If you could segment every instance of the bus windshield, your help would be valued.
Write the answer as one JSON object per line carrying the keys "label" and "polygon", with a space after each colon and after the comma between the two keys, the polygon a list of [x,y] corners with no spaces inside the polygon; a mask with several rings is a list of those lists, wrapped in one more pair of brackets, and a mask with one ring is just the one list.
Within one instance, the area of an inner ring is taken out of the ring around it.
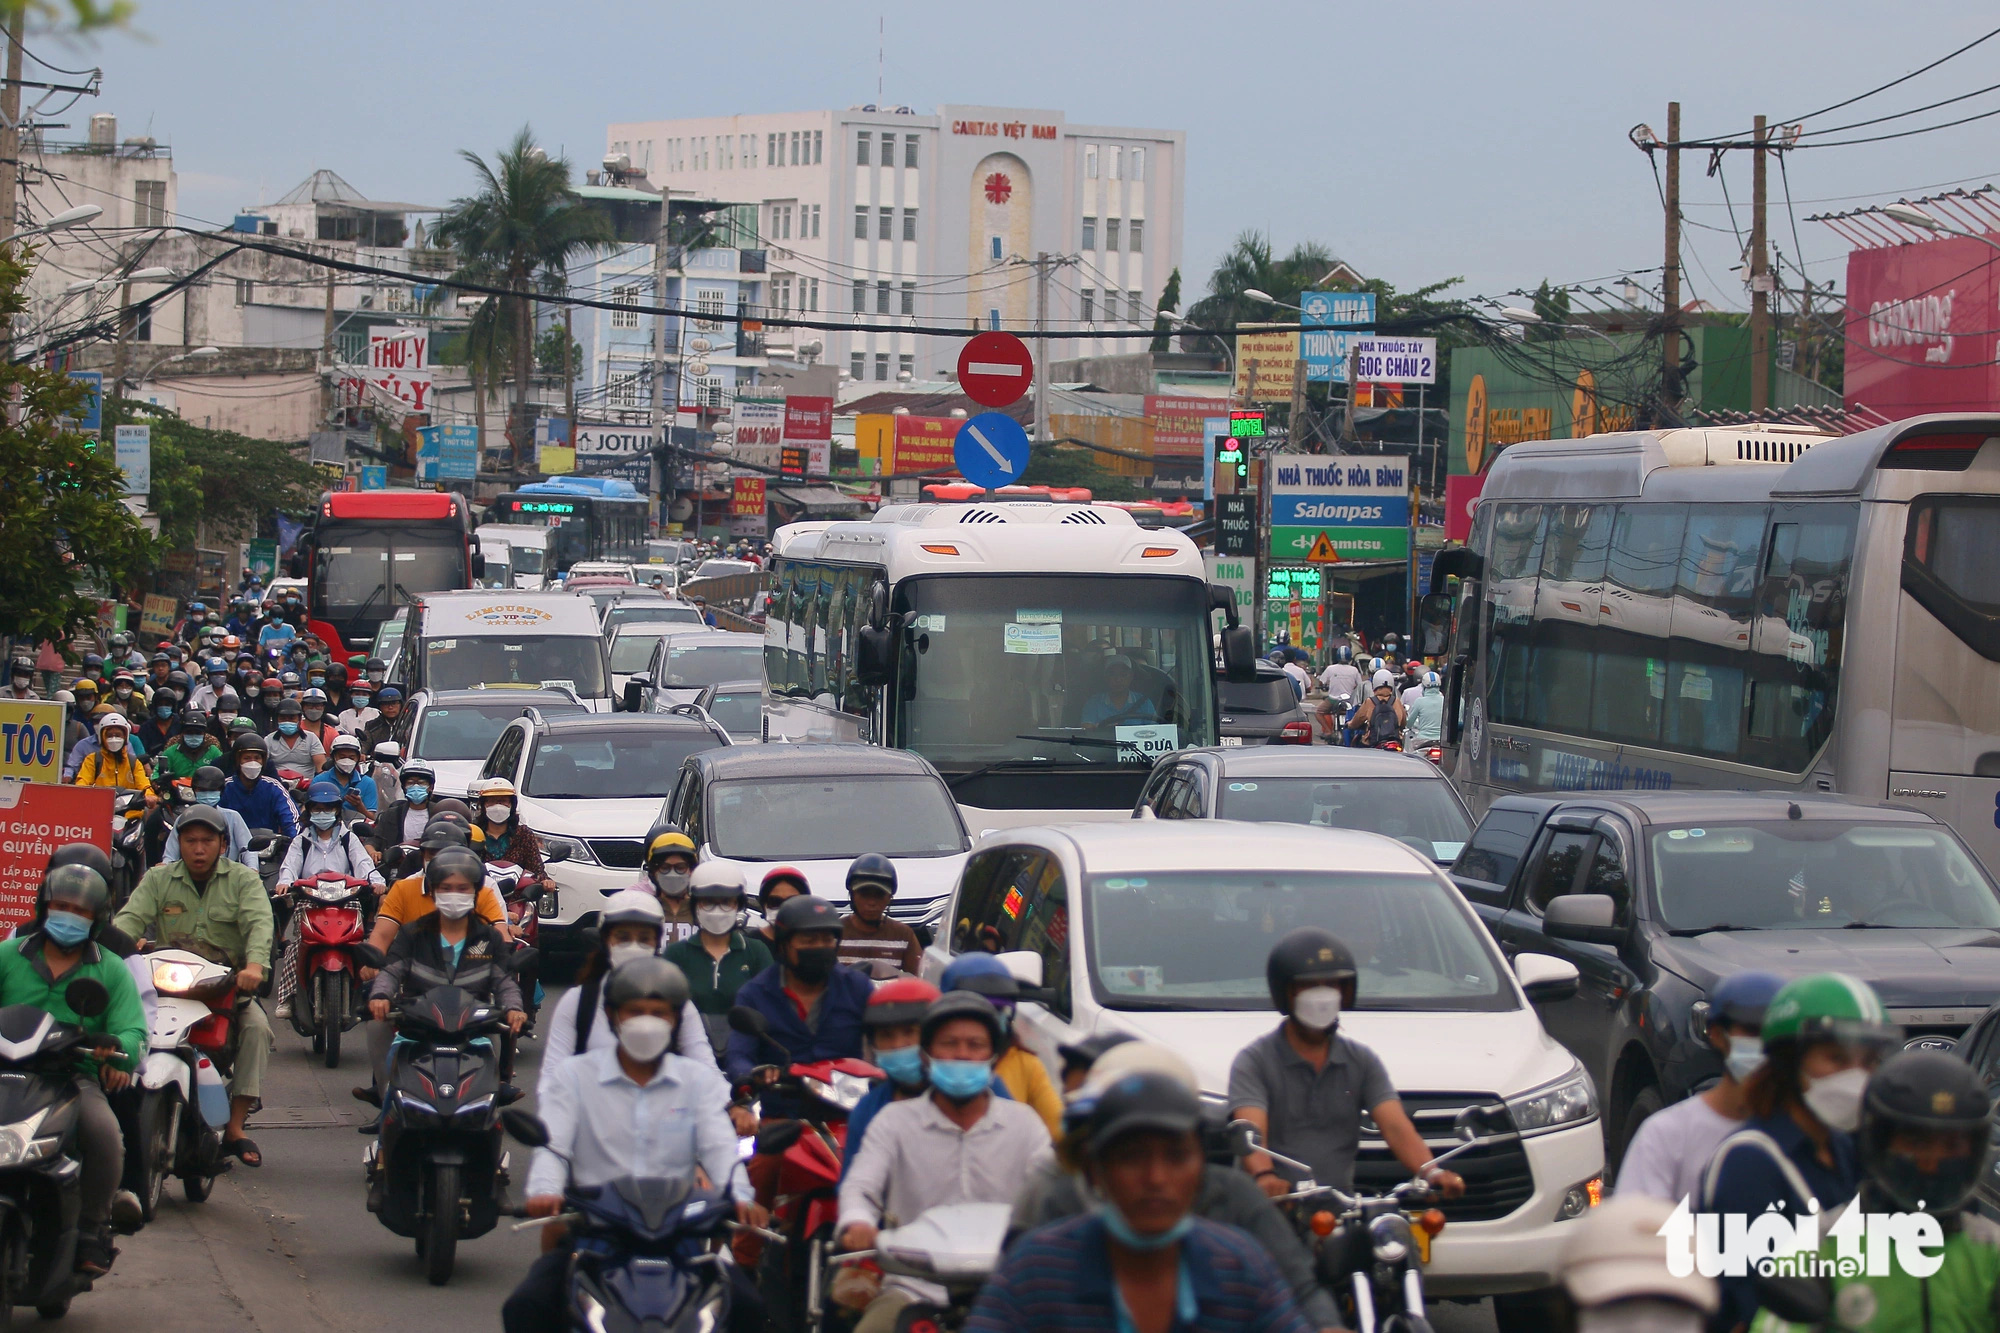
{"label": "bus windshield", "polygon": [[1207,589],[1195,579],[1078,575],[917,577],[899,587],[897,602],[908,611],[895,742],[944,767],[1043,762],[1143,770],[1159,755],[1178,748],[1216,743]]}
{"label": "bus windshield", "polygon": [[508,685],[536,687],[558,684],[571,688],[582,698],[605,697],[608,693],[604,671],[602,641],[593,636],[486,636],[447,638],[426,641],[425,685],[436,691],[468,689],[486,685]]}
{"label": "bus windshield", "polygon": [[466,567],[463,535],[453,528],[400,527],[340,524],[322,527],[316,537],[319,555],[314,584],[314,611],[337,623],[365,621],[368,630],[419,594],[466,586]]}

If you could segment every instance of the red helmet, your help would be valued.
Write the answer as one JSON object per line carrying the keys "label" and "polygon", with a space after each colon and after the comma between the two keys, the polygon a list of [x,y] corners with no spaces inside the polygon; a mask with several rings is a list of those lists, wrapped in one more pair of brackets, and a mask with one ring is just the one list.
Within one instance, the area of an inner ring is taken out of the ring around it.
{"label": "red helmet", "polygon": [[939,990],[929,982],[913,977],[905,977],[883,984],[872,993],[865,1010],[864,1027],[871,1028],[920,1024],[930,1004],[940,996]]}
{"label": "red helmet", "polygon": [[761,904],[774,884],[779,882],[788,881],[794,884],[801,893],[811,894],[811,886],[804,872],[792,866],[778,866],[767,872],[760,883],[758,897]]}

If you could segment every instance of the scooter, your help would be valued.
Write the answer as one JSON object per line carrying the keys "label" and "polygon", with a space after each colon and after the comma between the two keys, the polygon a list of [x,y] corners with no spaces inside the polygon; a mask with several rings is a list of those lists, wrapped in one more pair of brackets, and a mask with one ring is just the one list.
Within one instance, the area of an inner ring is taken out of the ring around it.
{"label": "scooter", "polygon": [[139,1157],[138,1190],[144,1220],[153,1221],[170,1175],[180,1177],[189,1203],[208,1199],[215,1178],[230,1166],[220,1153],[230,1110],[226,1071],[236,996],[236,970],[185,949],[160,949],[147,955],[158,1000],[149,1037],[149,1052],[139,1071],[140,1099],[135,1140],[127,1150]]}
{"label": "scooter", "polygon": [[[517,941],[524,946],[539,950],[539,910],[541,883],[529,877],[524,867],[508,861],[497,860],[486,863],[485,883],[501,896]],[[522,982],[523,998],[527,1019],[522,1035],[527,1036],[534,1031],[542,993],[535,967],[524,971],[516,968]]]}
{"label": "scooter", "polygon": [[286,886],[301,930],[292,961],[296,983],[291,1006],[291,1023],[300,1036],[310,1040],[315,1054],[321,1054],[326,1068],[339,1067],[342,1034],[360,1021],[360,992],[354,948],[366,940],[367,898],[372,892],[368,881],[326,872]]}
{"label": "scooter", "polygon": [[[91,1277],[75,1272],[82,1168],[78,1138],[79,1096],[74,1087],[78,1060],[105,1039],[58,1021],[42,1008],[23,1004],[0,1008],[0,1149],[0,1248],[0,1323],[9,1320],[15,1305],[32,1305],[46,1321],[64,1317],[74,1296],[91,1288]],[[78,978],[64,989],[65,1002],[82,1018],[101,1015],[109,1005],[108,991],[93,978]]]}
{"label": "scooter", "polygon": [[914,1301],[898,1319],[898,1328],[955,1333],[964,1326],[981,1286],[998,1266],[1013,1207],[1005,1203],[959,1203],[932,1207],[907,1224],[879,1231],[874,1249],[837,1254],[830,1263],[835,1267],[870,1262],[884,1273],[903,1275],[942,1287],[947,1294],[943,1305]]}
{"label": "scooter", "polygon": [[[833,1245],[848,1116],[884,1072],[863,1060],[846,1057],[840,1060],[789,1064],[783,1071],[772,1069],[764,1089],[788,1094],[807,1108],[804,1118],[767,1123],[756,1136],[755,1153],[781,1158],[772,1227],[788,1241],[781,1251],[763,1251],[759,1284],[765,1295],[773,1327],[818,1327],[825,1300],[821,1271]],[[747,1037],[769,1041],[768,1021],[756,1010],[740,1005],[729,1010],[730,1029]]]}
{"label": "scooter", "polygon": [[146,807],[143,793],[122,789],[114,800],[111,842],[112,879],[110,886],[114,906],[121,906],[129,897],[133,889],[150,867],[146,849]]}

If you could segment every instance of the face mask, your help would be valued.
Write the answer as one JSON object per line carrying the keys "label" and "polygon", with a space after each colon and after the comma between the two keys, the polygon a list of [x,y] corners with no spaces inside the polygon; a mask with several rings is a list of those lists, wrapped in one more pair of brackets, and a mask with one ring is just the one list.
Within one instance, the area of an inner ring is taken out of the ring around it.
{"label": "face mask", "polygon": [[1336,1027],[1341,1010],[1341,992],[1335,987],[1315,986],[1301,992],[1293,1001],[1292,1016],[1302,1025],[1317,1031],[1329,1031]]}
{"label": "face mask", "polygon": [[205,743],[205,737],[200,733],[190,733],[183,736],[182,743],[188,750],[200,750]]}
{"label": "face mask", "polygon": [[338,811],[314,811],[310,816],[310,821],[315,828],[322,830],[332,829],[338,818]]}
{"label": "face mask", "polygon": [[484,813],[488,822],[498,824],[505,824],[512,813],[512,807],[504,804],[489,804],[484,807]]}
{"label": "face mask", "polygon": [[452,920],[462,919],[472,912],[475,900],[475,894],[467,892],[440,892],[435,897],[436,906],[441,915]]}
{"label": "face mask", "polygon": [[406,798],[413,804],[421,805],[429,798],[430,789],[426,784],[414,783],[405,786],[404,791]]}
{"label": "face mask", "polygon": [[260,778],[263,770],[263,765],[258,762],[253,761],[242,763],[239,770],[244,780],[254,782]]}
{"label": "face mask", "polygon": [[918,1046],[911,1045],[901,1048],[876,1052],[873,1062],[885,1072],[896,1084],[908,1088],[918,1087],[924,1082],[924,1069],[922,1053]]}
{"label": "face mask", "polygon": [[45,921],[45,932],[59,945],[65,948],[75,948],[89,937],[93,919],[69,912],[52,910],[47,913]]}
{"label": "face mask", "polygon": [[721,936],[731,933],[737,924],[738,912],[734,907],[698,907],[695,912],[696,919],[700,929],[707,934]]}
{"label": "face mask", "polygon": [[220,791],[200,791],[195,793],[195,800],[202,804],[210,806],[219,806],[221,795]]}
{"label": "face mask", "polygon": [[[652,878],[658,892],[666,896],[678,899],[687,895],[690,877],[690,872],[662,870],[654,873]],[[495,818],[496,823],[505,815]],[[488,817],[492,817],[491,808]]]}
{"label": "face mask", "polygon": [[154,709],[155,716],[163,720],[172,718],[173,712],[172,707],[163,705]]}
{"label": "face mask", "polygon": [[353,773],[357,765],[355,759],[343,757],[334,761],[334,765],[337,770],[344,775]]}
{"label": "face mask", "polygon": [[619,1049],[636,1063],[650,1064],[660,1060],[672,1042],[674,1032],[673,1025],[666,1019],[649,1015],[640,1015],[625,1020],[618,1025],[617,1036]]}
{"label": "face mask", "polygon": [[934,1059],[929,1062],[930,1081],[933,1088],[953,1101],[967,1101],[989,1089],[992,1079],[992,1062],[973,1060],[942,1060]]}
{"label": "face mask", "polygon": [[790,970],[801,980],[809,985],[824,984],[831,976],[837,963],[837,948],[800,949],[797,954],[797,961],[790,966]]}
{"label": "face mask", "polygon": [[280,733],[289,737],[297,735],[300,730],[300,723],[287,721],[279,723],[278,728]]}
{"label": "face mask", "polygon": [[303,709],[303,716],[308,721],[317,723],[323,718],[324,708],[318,705],[312,705]]}
{"label": "face mask", "polygon": [[386,679],[386,671],[375,671],[371,670],[367,674],[369,680],[379,683]]}
{"label": "face mask", "polygon": [[1858,1127],[1863,1095],[1869,1076],[1867,1069],[1855,1068],[1809,1082],[1803,1092],[1803,1099],[1808,1109],[1827,1127],[1844,1132],[1852,1132]]}
{"label": "face mask", "polygon": [[232,711],[223,711],[216,714],[217,720],[222,726],[226,727],[235,720],[238,714]]}
{"label": "face mask", "polygon": [[323,688],[325,684],[325,679],[323,675],[313,675],[308,678],[308,685],[312,688]]}
{"label": "face mask", "polygon": [[1142,1251],[1152,1251],[1162,1249],[1177,1243],[1187,1235],[1193,1224],[1193,1214],[1185,1214],[1172,1226],[1163,1232],[1151,1235],[1143,1235],[1134,1230],[1117,1207],[1107,1199],[1100,1199],[1095,1210],[1110,1237],[1127,1248]]}
{"label": "face mask", "polygon": [[1761,1038],[1756,1036],[1731,1035],[1729,1039],[1730,1049],[1725,1058],[1725,1065],[1730,1076],[1739,1083],[1744,1082],[1765,1063],[1765,1055]]}
{"label": "face mask", "polygon": [[635,942],[622,942],[609,946],[607,953],[612,970],[633,959],[648,957],[654,953],[653,948],[643,943]]}
{"label": "face mask", "polygon": [[102,744],[103,748],[114,755],[125,749],[126,738],[122,736],[112,735],[102,738]]}
{"label": "face mask", "polygon": [[368,709],[370,702],[370,696],[366,694],[357,694],[353,695],[353,707],[358,711]]}
{"label": "face mask", "polygon": [[132,686],[119,685],[115,687],[114,692],[115,696],[122,700],[130,697],[133,692]]}
{"label": "face mask", "polygon": [[31,677],[21,676],[15,676],[11,678],[13,687],[17,690],[25,690],[29,688],[31,684]]}

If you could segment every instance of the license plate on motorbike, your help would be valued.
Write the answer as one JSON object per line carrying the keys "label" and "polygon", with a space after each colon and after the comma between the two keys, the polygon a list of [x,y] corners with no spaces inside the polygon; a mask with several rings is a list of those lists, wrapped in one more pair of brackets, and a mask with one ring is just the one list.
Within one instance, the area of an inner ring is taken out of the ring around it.
{"label": "license plate on motorbike", "polygon": [[1432,1235],[1420,1226],[1412,1228],[1417,1250],[1417,1254],[1420,1265],[1427,1266],[1431,1260]]}

